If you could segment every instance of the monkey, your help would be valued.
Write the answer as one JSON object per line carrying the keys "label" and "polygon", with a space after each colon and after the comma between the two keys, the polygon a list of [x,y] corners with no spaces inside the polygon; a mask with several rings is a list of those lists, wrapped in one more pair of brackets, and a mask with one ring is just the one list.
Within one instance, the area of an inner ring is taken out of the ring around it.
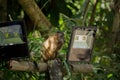
{"label": "monkey", "polygon": [[56,32],[56,33],[48,37],[48,39],[44,42],[43,43],[43,47],[41,51],[41,55],[44,61],[46,61],[50,60],[55,59],[58,53],[58,52],[61,48],[64,42],[64,33],[60,32]]}
{"label": "monkey", "polygon": [[64,33],[60,32],[57,32],[55,33],[52,35],[51,35],[43,42],[42,47],[39,51],[40,54],[39,61],[34,60],[33,57],[34,59],[35,52],[31,52],[31,56],[30,54],[31,58],[32,59],[33,59],[33,62],[34,65],[36,70],[39,70],[38,63],[39,62],[47,62],[49,60],[53,60],[54,58],[54,61],[57,56],[58,52],[61,48],[64,43]]}

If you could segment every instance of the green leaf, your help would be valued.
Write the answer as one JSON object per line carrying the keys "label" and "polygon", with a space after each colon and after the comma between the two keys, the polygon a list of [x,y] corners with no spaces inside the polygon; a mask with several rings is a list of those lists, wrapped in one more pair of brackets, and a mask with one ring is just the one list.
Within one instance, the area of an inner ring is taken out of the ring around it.
{"label": "green leaf", "polygon": [[77,11],[78,11],[78,9],[74,4],[69,2],[69,3],[66,4],[70,6],[71,6],[71,7]]}
{"label": "green leaf", "polygon": [[110,78],[114,75],[111,73],[107,75],[107,78]]}

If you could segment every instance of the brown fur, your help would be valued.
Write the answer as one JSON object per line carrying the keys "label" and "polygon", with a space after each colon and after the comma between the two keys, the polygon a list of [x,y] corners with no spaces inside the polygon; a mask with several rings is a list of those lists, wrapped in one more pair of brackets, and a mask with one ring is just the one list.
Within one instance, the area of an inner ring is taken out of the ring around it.
{"label": "brown fur", "polygon": [[59,32],[58,32],[53,35],[48,37],[48,38],[43,44],[43,48],[42,52],[43,50],[42,56],[45,61],[47,61],[47,60],[56,58],[58,50],[61,48],[64,42],[64,34]]}

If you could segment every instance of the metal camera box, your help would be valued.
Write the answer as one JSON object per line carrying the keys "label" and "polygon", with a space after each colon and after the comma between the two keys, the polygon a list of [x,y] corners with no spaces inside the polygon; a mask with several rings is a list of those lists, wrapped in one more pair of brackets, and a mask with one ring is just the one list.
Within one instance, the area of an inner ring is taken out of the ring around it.
{"label": "metal camera box", "polygon": [[73,63],[78,62],[90,62],[92,49],[93,49],[93,45],[96,32],[96,28],[94,27],[74,27],[72,31],[71,39],[68,53],[67,57],[67,61],[72,63],[73,61]]}
{"label": "metal camera box", "polygon": [[14,21],[10,22],[4,22],[0,23],[0,60],[3,59],[7,59],[17,57],[24,57],[29,56],[27,42],[25,27],[24,21]]}

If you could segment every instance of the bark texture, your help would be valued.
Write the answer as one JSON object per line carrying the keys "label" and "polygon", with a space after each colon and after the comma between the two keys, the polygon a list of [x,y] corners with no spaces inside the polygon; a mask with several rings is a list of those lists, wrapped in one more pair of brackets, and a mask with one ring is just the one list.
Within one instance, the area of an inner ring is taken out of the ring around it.
{"label": "bark texture", "polygon": [[42,29],[40,28],[48,30],[51,29],[52,26],[48,19],[47,19],[38,6],[35,1],[36,0],[18,0],[19,3],[22,7],[26,13],[29,17],[36,27],[37,28],[39,28]]}

